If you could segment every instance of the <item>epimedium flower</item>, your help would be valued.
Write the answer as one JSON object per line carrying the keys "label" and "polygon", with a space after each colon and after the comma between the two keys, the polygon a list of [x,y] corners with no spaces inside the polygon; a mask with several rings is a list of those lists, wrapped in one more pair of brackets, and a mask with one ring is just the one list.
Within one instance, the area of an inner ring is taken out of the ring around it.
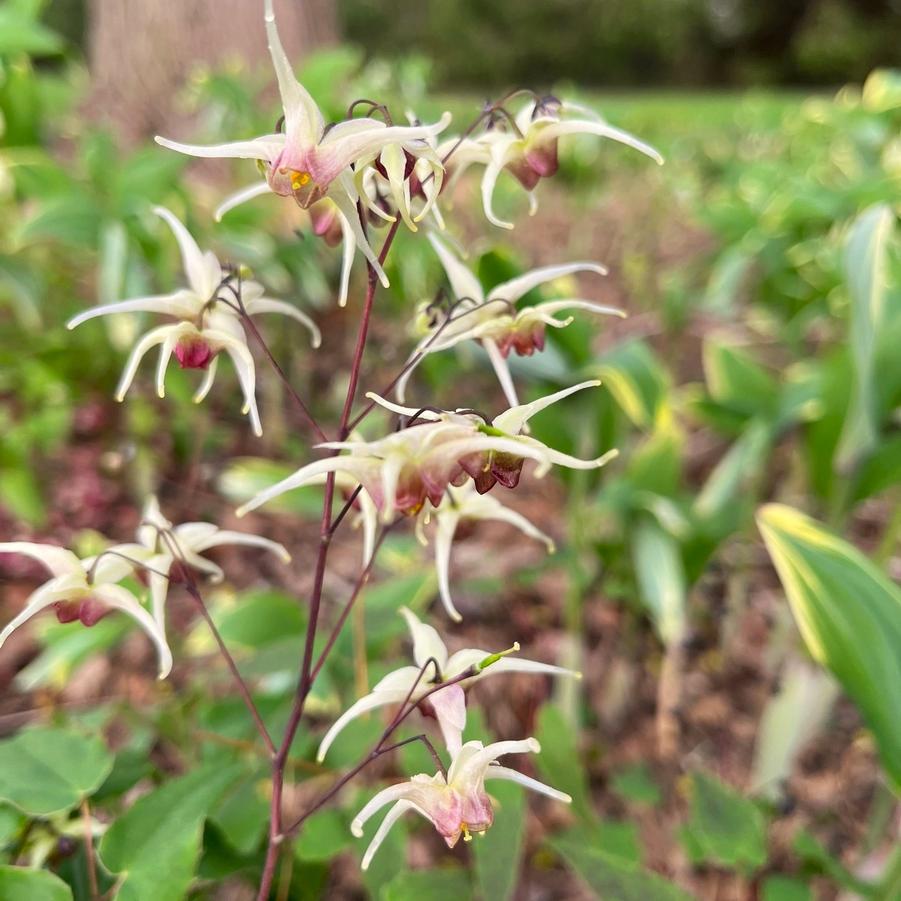
{"label": "epimedium flower", "polygon": [[492,520],[505,522],[516,527],[524,534],[545,544],[549,553],[553,553],[555,549],[554,541],[535,526],[522,514],[504,505],[491,494],[479,494],[471,483],[458,488],[449,487],[445,497],[436,509],[424,508],[417,522],[417,537],[424,546],[428,543],[425,527],[431,520],[435,521],[434,539],[435,561],[440,596],[446,611],[452,620],[459,622],[463,619],[452,600],[449,575],[451,549],[456,532],[461,522],[476,520]]}
{"label": "epimedium flower", "polygon": [[464,688],[487,675],[519,672],[580,678],[580,673],[560,667],[509,655],[520,648],[516,644],[511,651],[496,654],[475,648],[463,649],[451,655],[435,628],[422,622],[405,606],[400,611],[407,623],[412,638],[414,665],[404,666],[388,674],[374,686],[372,692],[355,702],[327,731],[320,744],[316,760],[322,762],[336,737],[351,721],[368,712],[385,706],[402,703],[409,695],[411,703],[416,703],[438,683],[451,680],[470,670],[472,675],[430,694],[422,703],[436,718],[446,745],[452,755],[458,753],[462,745],[462,733],[466,723],[466,712]]}
{"label": "epimedium flower", "polygon": [[197,404],[206,397],[214,381],[220,352],[225,351],[232,359],[244,397],[243,413],[248,414],[255,434],[262,435],[262,430],[255,395],[255,367],[234,295],[229,295],[229,287],[239,290],[244,309],[248,315],[279,313],[293,318],[310,330],[313,348],[322,343],[319,329],[308,316],[289,303],[265,297],[262,286],[253,281],[241,281],[239,289],[235,287],[236,278],[223,270],[219,261],[211,251],[202,252],[183,224],[167,209],[157,206],[153,211],[169,225],[179,245],[188,286],[169,294],[138,298],[94,307],[71,319],[66,327],[73,329],[95,317],[113,314],[145,312],[174,316],[175,322],[154,328],[141,338],[132,350],[115,393],[116,399],[122,401],[132,382],[142,359],[154,346],[161,346],[156,379],[158,396],[165,397],[165,374],[173,353],[182,368],[199,369],[206,372],[193,399]]}
{"label": "epimedium flower", "polygon": [[417,316],[417,325],[424,334],[407,361],[407,367],[396,388],[397,397],[403,401],[407,383],[416,367],[427,355],[449,349],[468,340],[478,340],[484,347],[508,401],[512,406],[519,403],[507,361],[511,350],[521,356],[529,356],[544,349],[546,328],[563,328],[572,323],[574,317],[556,318],[566,310],[581,310],[600,315],[625,316],[620,309],[577,298],[557,299],[518,309],[516,305],[530,290],[553,280],[580,272],[607,275],[607,269],[598,263],[578,262],[540,267],[498,285],[486,293],[478,278],[432,233],[429,239],[446,273],[454,297],[449,314],[444,317],[430,304],[422,305]]}
{"label": "epimedium flower", "polygon": [[65,623],[80,620],[84,626],[93,626],[104,616],[115,610],[126,613],[145,631],[155,645],[159,660],[159,679],[166,678],[172,667],[172,655],[162,627],[144,607],[133,593],[118,583],[134,571],[135,563],[116,552],[103,554],[82,560],[69,550],[53,545],[28,542],[0,542],[0,553],[18,553],[31,557],[46,567],[52,577],[29,596],[23,609],[0,633],[0,646],[21,625],[43,610],[53,607],[60,622]]}
{"label": "epimedium flower", "polygon": [[414,142],[421,142],[425,152],[429,149],[426,139],[447,127],[451,117],[446,113],[437,124],[426,126],[394,126],[370,117],[349,119],[327,127],[321,111],[312,97],[295,76],[279,37],[272,0],[265,0],[264,18],[269,47],[283,107],[284,130],[252,139],[210,146],[182,144],[157,136],[156,141],[164,147],[193,156],[256,159],[266,179],[266,185],[244,190],[242,199],[249,199],[268,190],[282,196],[292,196],[304,210],[327,197],[337,205],[353,234],[356,245],[387,287],[388,280],[367,238],[357,212],[357,204],[361,199],[352,167],[362,161],[373,162],[389,147],[400,145],[409,149]]}
{"label": "epimedium flower", "polygon": [[237,511],[239,517],[285,492],[312,483],[324,473],[343,472],[363,486],[380,512],[383,521],[390,522],[397,512],[407,515],[418,514],[427,500],[438,507],[449,484],[458,487],[471,478],[478,492],[485,493],[499,483],[508,488],[517,486],[525,458],[538,463],[536,475],[543,476],[553,464],[578,469],[592,469],[604,465],[616,452],[610,452],[596,459],[584,460],[560,452],[521,432],[532,415],[575,392],[600,385],[599,380],[589,380],[527,404],[512,407],[489,422],[473,411],[439,412],[400,406],[371,393],[367,395],[387,409],[408,418],[407,427],[375,441],[354,440],[321,443],[318,448],[345,452],[312,462],[254,497]]}
{"label": "epimedium flower", "polygon": [[161,630],[165,626],[165,604],[173,567],[186,565],[211,578],[213,582],[221,582],[224,577],[223,570],[215,563],[202,556],[209,549],[223,545],[242,545],[260,548],[274,554],[285,563],[290,562],[291,556],[283,545],[261,536],[242,532],[222,529],[210,522],[191,522],[174,525],[162,514],[157,497],[152,495],[146,501],[141,521],[136,532],[137,544],[115,546],[111,550],[142,560],[145,564],[151,595],[152,616]]}
{"label": "epimedium flower", "polygon": [[500,741],[486,746],[480,741],[469,741],[453,753],[448,773],[418,774],[410,780],[381,790],[365,805],[351,823],[353,836],[362,837],[364,823],[387,804],[394,804],[383,820],[364,855],[361,866],[364,871],[392,827],[405,812],[413,811],[430,820],[450,848],[454,847],[461,837],[468,842],[474,834],[484,833],[493,823],[493,808],[485,786],[486,780],[499,779],[515,782],[531,790],[565,803],[572,803],[569,795],[512,769],[497,764],[498,758],[510,754],[539,753],[541,749],[537,739],[530,738],[520,741]]}
{"label": "epimedium flower", "polygon": [[493,225],[513,229],[513,224],[498,218],[493,209],[493,195],[500,172],[509,171],[529,193],[531,212],[535,212],[537,205],[531,193],[541,179],[553,176],[558,170],[558,142],[561,137],[584,134],[610,139],[632,147],[662,164],[664,159],[654,148],[628,133],[609,124],[594,112],[580,105],[548,97],[528,101],[513,118],[495,117],[489,130],[474,140],[483,150],[481,156],[471,148],[466,151],[471,162],[486,162],[481,184],[483,206],[486,217]]}

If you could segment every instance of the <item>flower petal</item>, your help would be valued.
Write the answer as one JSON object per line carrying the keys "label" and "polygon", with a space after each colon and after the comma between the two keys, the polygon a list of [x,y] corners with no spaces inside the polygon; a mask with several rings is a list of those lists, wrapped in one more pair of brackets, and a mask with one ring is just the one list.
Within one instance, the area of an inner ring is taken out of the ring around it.
{"label": "flower petal", "polygon": [[91,319],[101,316],[122,313],[149,312],[170,315],[181,318],[196,315],[198,304],[196,296],[191,292],[181,290],[171,294],[144,297],[95,306],[77,315],[68,321],[66,327],[71,330]]}
{"label": "flower petal", "polygon": [[407,691],[401,690],[388,691],[381,690],[365,696],[357,701],[336,720],[323,737],[317,752],[317,762],[322,762],[335,739],[338,735],[351,721],[368,712],[392,704],[402,702],[407,695]]}
{"label": "flower petal", "polygon": [[243,532],[218,529],[213,535],[206,539],[193,545],[193,551],[201,553],[210,548],[226,544],[252,546],[262,548],[273,553],[287,563],[291,561],[291,555],[283,545],[264,537]]}
{"label": "flower petal", "polygon": [[494,340],[486,337],[482,339],[482,344],[488,356],[508,403],[511,407],[517,407],[520,403],[507,361],[503,356]]}
{"label": "flower petal", "polygon": [[601,384],[600,380],[588,380],[541,398],[531,403],[513,407],[501,414],[493,420],[493,425],[500,430],[513,435],[518,434],[529,419],[540,411],[572,394],[590,387],[597,387]]}
{"label": "flower petal", "polygon": [[559,278],[579,272],[592,272],[602,276],[607,274],[608,270],[601,264],[590,262],[574,262],[566,264],[553,265],[537,268],[496,286],[489,294],[489,298],[502,298],[510,302],[514,303],[531,290],[540,285]]}
{"label": "flower petal", "polygon": [[498,765],[488,766],[485,776],[486,779],[501,779],[514,782],[530,790],[547,796],[564,803],[572,803],[572,797],[566,793],[553,788],[520,772]]}
{"label": "flower petal", "polygon": [[40,563],[54,576],[61,576],[73,573],[84,573],[78,557],[67,549],[54,545],[31,542],[14,541],[12,542],[0,542],[0,553],[15,553],[23,555],[35,560]]}
{"label": "flower petal", "polygon": [[[402,606],[399,611],[406,621],[413,643],[413,656],[417,667],[421,669],[431,657],[435,660],[442,675],[448,658],[447,648],[434,627],[421,621],[409,608]],[[437,676],[431,667],[424,672],[420,685],[426,685]]]}
{"label": "flower petal", "polygon": [[438,521],[435,539],[435,562],[440,596],[446,611],[451,619],[456,622],[462,621],[462,616],[454,605],[450,592],[449,575],[450,557],[454,535],[460,518],[455,512],[448,511],[437,517]]}
{"label": "flower petal", "polygon": [[447,247],[439,238],[432,233],[428,233],[428,238],[438,257],[444,269],[456,299],[469,298],[481,305],[485,298],[481,284],[472,271],[461,262]]}
{"label": "flower petal", "polygon": [[272,192],[267,181],[261,181],[237,191],[225,199],[214,212],[214,220],[219,223],[225,214],[237,206],[257,197]]}
{"label": "flower petal", "polygon": [[407,812],[413,810],[428,818],[426,814],[414,802],[407,800],[400,800],[395,804],[384,818],[368,847],[361,861],[361,870],[365,872],[368,868],[373,857],[395,823]]}
{"label": "flower petal", "polygon": [[654,148],[627,132],[612,126],[602,121],[576,120],[561,120],[542,127],[539,134],[539,140],[543,143],[569,134],[590,134],[611,139],[631,147],[650,157],[661,166],[664,161],[662,155]]}
{"label": "flower petal", "polygon": [[175,334],[181,334],[185,323],[179,323],[168,325],[160,326],[147,333],[135,346],[130,354],[124,370],[116,389],[114,396],[117,401],[122,401],[132,382],[142,359],[151,348],[166,341],[169,336]]}
{"label": "flower petal", "polygon": [[216,287],[216,283],[210,283],[210,268],[202,252],[196,242],[182,222],[169,210],[161,206],[155,206],[152,211],[168,224],[176,239],[181,253],[184,268],[190,287],[204,301],[210,299]]}
{"label": "flower petal", "polygon": [[230,158],[253,159],[271,162],[277,158],[284,148],[285,134],[271,134],[248,140],[224,143],[216,145],[199,145],[180,143],[159,136],[155,136],[156,143],[166,148],[191,156],[203,158]]}

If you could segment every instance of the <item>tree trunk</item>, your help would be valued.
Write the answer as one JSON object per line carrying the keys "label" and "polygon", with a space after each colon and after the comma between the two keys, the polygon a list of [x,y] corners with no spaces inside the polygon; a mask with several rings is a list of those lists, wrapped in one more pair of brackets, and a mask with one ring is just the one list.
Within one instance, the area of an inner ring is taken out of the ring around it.
{"label": "tree trunk", "polygon": [[[267,64],[268,55],[264,30],[262,0],[89,0],[88,51],[92,82],[91,113],[110,122],[127,141],[143,139],[167,126],[170,131],[175,113],[173,99],[195,67],[202,64],[215,65],[238,58],[251,68]],[[335,0],[276,0],[279,30],[289,56],[295,60],[317,48],[337,41],[338,31]]]}

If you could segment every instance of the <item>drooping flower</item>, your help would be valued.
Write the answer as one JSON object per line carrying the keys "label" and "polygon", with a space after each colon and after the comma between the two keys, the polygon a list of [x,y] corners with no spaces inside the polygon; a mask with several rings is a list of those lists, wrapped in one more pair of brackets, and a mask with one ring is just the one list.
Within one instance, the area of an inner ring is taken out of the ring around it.
{"label": "drooping flower", "polygon": [[[451,655],[435,628],[422,622],[406,607],[399,609],[407,623],[413,643],[413,657],[415,665],[404,666],[388,674],[374,686],[372,692],[355,702],[330,728],[322,739],[316,758],[321,763],[338,734],[353,720],[367,712],[386,706],[402,703],[409,695],[411,703],[416,703],[438,683],[451,680],[475,667],[473,675],[432,693],[422,703],[436,718],[446,745],[453,756],[459,751],[466,722],[464,688],[487,675],[515,672],[542,674],[580,678],[580,673],[560,667],[505,654],[496,655],[484,650],[471,648],[461,650]],[[478,670],[478,666],[490,658],[492,663]]]}
{"label": "drooping flower", "polygon": [[485,787],[486,780],[503,778],[564,803],[572,803],[570,796],[519,772],[496,764],[497,758],[510,754],[540,752],[540,745],[533,737],[520,741],[502,741],[485,746],[479,741],[468,742],[452,755],[452,762],[446,776],[441,772],[434,775],[418,774],[409,781],[391,786],[377,793],[363,808],[351,823],[351,831],[357,838],[362,836],[364,823],[386,805],[394,804],[381,823],[363,858],[361,866],[365,871],[393,824],[407,811],[414,811],[432,822],[449,847],[454,847],[461,836],[467,841],[475,834],[485,832],[493,823],[493,808]]}
{"label": "drooping flower", "polygon": [[0,542],[0,553],[19,553],[35,559],[47,568],[52,577],[28,597],[24,608],[0,633],[0,647],[18,627],[43,610],[53,607],[60,622],[68,623],[79,619],[85,626],[92,626],[113,609],[122,611],[135,620],[156,645],[159,661],[159,679],[166,678],[172,667],[172,655],[162,628],[133,593],[118,583],[134,571],[135,563],[114,552],[80,560],[75,554],[59,546],[29,542]]}
{"label": "drooping flower", "polygon": [[264,17],[270,52],[278,83],[284,114],[284,131],[248,140],[210,146],[188,145],[157,137],[157,142],[163,146],[192,156],[253,159],[259,162],[266,175],[267,188],[244,189],[242,200],[270,190],[280,196],[291,196],[305,209],[329,196],[343,214],[358,247],[386,287],[388,280],[364,232],[356,207],[361,198],[355,182],[353,166],[363,160],[373,160],[390,147],[420,141],[427,150],[425,139],[442,131],[450,121],[448,113],[432,126],[390,126],[374,118],[349,119],[327,127],[318,105],[296,78],[279,38],[272,1],[265,0]]}
{"label": "drooping flower", "polygon": [[439,593],[447,613],[454,621],[461,621],[462,617],[455,606],[451,597],[449,575],[451,549],[458,526],[464,520],[494,520],[509,523],[529,537],[544,542],[549,552],[553,553],[555,546],[552,539],[533,525],[526,517],[504,505],[494,495],[478,493],[471,483],[459,488],[450,487],[440,505],[435,509],[424,508],[417,523],[417,535],[424,546],[428,543],[424,528],[433,518],[436,524],[434,540],[436,569],[438,578]]}
{"label": "drooping flower", "polygon": [[544,349],[546,327],[563,328],[573,322],[573,317],[555,318],[565,310],[584,310],[595,314],[625,316],[619,309],[576,298],[559,299],[517,309],[516,303],[532,289],[558,278],[580,272],[607,273],[606,268],[597,263],[581,262],[541,267],[498,285],[486,294],[478,278],[434,235],[430,233],[429,238],[446,272],[453,296],[449,318],[435,312],[430,304],[420,307],[417,322],[424,334],[407,362],[408,367],[396,386],[397,397],[403,401],[407,383],[416,367],[426,355],[449,349],[467,340],[479,340],[486,351],[509,403],[516,406],[519,402],[506,359],[512,349],[518,355],[529,356]]}
{"label": "drooping flower", "polygon": [[524,460],[531,459],[538,464],[536,475],[543,476],[553,464],[578,469],[592,469],[604,465],[616,452],[611,452],[595,459],[583,460],[557,451],[537,440],[521,433],[529,418],[548,406],[575,392],[601,384],[596,380],[590,380],[524,405],[512,407],[488,423],[471,411],[439,412],[401,407],[373,394],[368,395],[387,409],[409,418],[406,428],[375,441],[352,440],[319,444],[320,448],[347,452],[314,461],[259,494],[236,511],[240,516],[285,492],[310,484],[325,472],[344,472],[361,485],[371,497],[385,522],[390,522],[398,512],[408,515],[417,515],[428,499],[434,507],[439,505],[448,486],[460,486],[471,478],[480,493],[486,493],[498,483],[510,489],[518,484]]}
{"label": "drooping flower", "polygon": [[[213,252],[203,253],[185,227],[170,211],[158,206],[153,211],[167,222],[178,242],[189,287],[180,289],[170,294],[138,298],[94,307],[71,319],[67,328],[72,329],[93,318],[110,314],[144,312],[159,313],[174,317],[176,322],[154,328],[141,338],[132,350],[115,394],[117,400],[122,401],[145,354],[155,346],[161,345],[156,381],[158,395],[164,398],[167,367],[173,353],[182,368],[205,370],[205,374],[194,397],[194,402],[201,402],[212,387],[221,350],[227,352],[234,364],[244,397],[243,413],[249,414],[254,433],[262,434],[255,394],[255,366],[235,302],[227,287],[236,285],[236,277],[224,272]],[[289,303],[264,297],[262,287],[254,281],[242,281],[241,296],[246,314],[278,313],[291,317],[309,329],[313,348],[322,343],[319,329],[308,316]]]}
{"label": "drooping flower", "polygon": [[264,537],[242,532],[221,529],[211,522],[188,522],[176,526],[163,516],[156,496],[150,496],[145,504],[141,522],[137,530],[137,544],[116,546],[112,549],[145,561],[151,594],[153,616],[161,630],[165,626],[165,603],[170,581],[170,572],[175,565],[186,565],[208,576],[215,582],[221,582],[225,575],[219,566],[201,555],[210,549],[222,545],[242,545],[260,548],[274,554],[287,563],[292,558],[284,546]]}
{"label": "drooping flower", "polygon": [[[493,195],[498,178],[503,171],[509,171],[529,193],[531,213],[538,207],[532,192],[541,178],[552,177],[558,170],[558,140],[569,135],[587,134],[611,139],[636,149],[662,164],[663,159],[656,150],[627,132],[610,125],[592,111],[580,105],[548,97],[528,101],[511,120],[500,115],[494,117],[488,130],[478,137],[467,139],[465,146],[461,145],[462,156],[461,167],[484,162],[486,167],[481,182],[481,190],[485,215],[492,224],[505,228],[513,228],[512,223],[499,219],[493,211]],[[449,167],[455,155],[456,150],[448,162]]]}

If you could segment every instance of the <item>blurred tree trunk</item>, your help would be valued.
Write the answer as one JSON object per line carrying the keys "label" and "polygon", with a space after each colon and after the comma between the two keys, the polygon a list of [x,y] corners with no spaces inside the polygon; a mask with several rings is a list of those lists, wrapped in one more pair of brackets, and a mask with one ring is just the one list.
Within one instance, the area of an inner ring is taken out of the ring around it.
{"label": "blurred tree trunk", "polygon": [[[130,140],[145,138],[167,126],[170,132],[175,114],[173,98],[196,66],[241,58],[250,68],[268,64],[268,55],[264,30],[262,0],[88,0],[88,52],[92,81],[91,112],[111,122],[122,136]],[[339,38],[335,0],[276,0],[279,30],[289,56],[296,60],[322,45],[333,43]]]}

